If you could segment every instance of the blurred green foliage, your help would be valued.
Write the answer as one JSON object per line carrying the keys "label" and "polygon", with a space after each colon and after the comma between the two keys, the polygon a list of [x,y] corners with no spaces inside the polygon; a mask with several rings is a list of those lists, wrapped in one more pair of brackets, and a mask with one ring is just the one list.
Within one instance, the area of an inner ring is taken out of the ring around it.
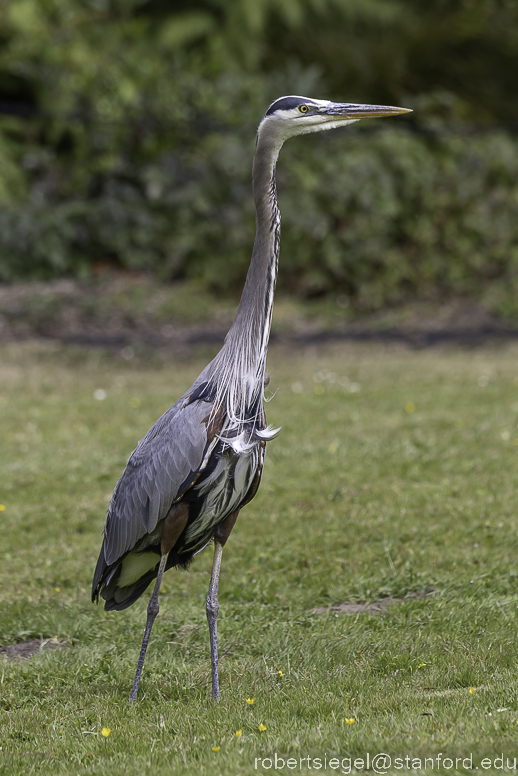
{"label": "blurred green foliage", "polygon": [[239,290],[246,272],[254,225],[250,177],[255,128],[268,103],[280,95],[294,93],[354,101],[399,104],[414,108],[414,116],[356,125],[345,133],[292,140],[283,151],[279,171],[283,227],[281,286],[311,296],[339,290],[355,305],[369,310],[428,292],[479,293],[490,279],[511,288],[518,285],[518,137],[510,132],[518,116],[518,105],[513,98],[518,49],[518,5],[512,0],[460,0],[453,4],[440,0],[182,0],[174,4],[162,0],[2,0],[0,30],[0,280],[88,275],[99,262],[157,274],[165,279],[198,278],[215,290]]}

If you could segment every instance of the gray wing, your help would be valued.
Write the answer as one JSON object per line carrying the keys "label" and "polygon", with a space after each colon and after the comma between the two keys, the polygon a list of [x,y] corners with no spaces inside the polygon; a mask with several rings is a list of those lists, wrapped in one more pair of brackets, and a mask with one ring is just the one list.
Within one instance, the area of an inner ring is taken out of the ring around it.
{"label": "gray wing", "polygon": [[141,538],[155,529],[159,521],[165,518],[173,502],[189,486],[207,457],[209,450],[217,441],[212,426],[207,433],[207,421],[213,404],[199,400],[189,403],[182,396],[154,425],[140,442],[130,458],[123,474],[116,486],[110,503],[105,527],[104,554],[106,563],[110,565],[133,547]]}

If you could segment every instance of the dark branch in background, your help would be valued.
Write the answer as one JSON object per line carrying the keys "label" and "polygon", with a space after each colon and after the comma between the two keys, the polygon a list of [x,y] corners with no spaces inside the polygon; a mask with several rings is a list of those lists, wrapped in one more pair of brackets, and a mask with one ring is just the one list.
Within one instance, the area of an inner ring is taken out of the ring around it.
{"label": "dark branch in background", "polygon": [[32,118],[41,115],[41,111],[33,105],[29,103],[23,103],[16,101],[0,99],[0,114],[15,116],[26,118]]}

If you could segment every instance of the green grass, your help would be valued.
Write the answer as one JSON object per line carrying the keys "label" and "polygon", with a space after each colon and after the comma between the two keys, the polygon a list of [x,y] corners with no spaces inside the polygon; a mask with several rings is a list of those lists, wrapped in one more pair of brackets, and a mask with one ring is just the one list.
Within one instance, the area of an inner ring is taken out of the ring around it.
{"label": "green grass", "polygon": [[[518,727],[518,589],[518,527],[516,517],[518,478],[518,370],[516,345],[499,349],[418,351],[353,345],[272,352],[269,421],[284,428],[269,446],[263,483],[255,500],[243,511],[224,553],[220,586],[220,635],[221,703],[210,700],[210,665],[204,605],[212,559],[210,548],[197,557],[189,572],[168,572],[136,706],[127,704],[144,625],[147,597],[124,613],[108,613],[90,603],[90,585],[110,493],[136,441],[196,376],[207,358],[193,362],[126,361],[96,352],[11,343],[0,352],[0,501],[6,508],[0,512],[0,645],[45,637],[65,643],[61,651],[46,651],[23,663],[0,659],[0,774],[238,774],[302,772],[298,770],[265,770],[254,758],[361,757],[383,751],[400,757],[473,757],[474,768],[483,757],[515,756]],[[407,601],[391,608],[388,615],[316,615],[310,609],[347,601],[372,601],[431,588],[435,597]],[[103,401],[93,397],[99,388],[107,393]]]}

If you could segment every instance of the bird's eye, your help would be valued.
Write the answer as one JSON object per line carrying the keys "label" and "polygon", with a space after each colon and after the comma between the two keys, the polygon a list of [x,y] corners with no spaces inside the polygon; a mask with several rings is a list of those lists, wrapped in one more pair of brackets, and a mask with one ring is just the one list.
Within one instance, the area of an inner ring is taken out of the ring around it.
{"label": "bird's eye", "polygon": [[307,113],[309,109],[307,105],[302,105],[300,106],[299,107],[299,111],[302,113]]}

